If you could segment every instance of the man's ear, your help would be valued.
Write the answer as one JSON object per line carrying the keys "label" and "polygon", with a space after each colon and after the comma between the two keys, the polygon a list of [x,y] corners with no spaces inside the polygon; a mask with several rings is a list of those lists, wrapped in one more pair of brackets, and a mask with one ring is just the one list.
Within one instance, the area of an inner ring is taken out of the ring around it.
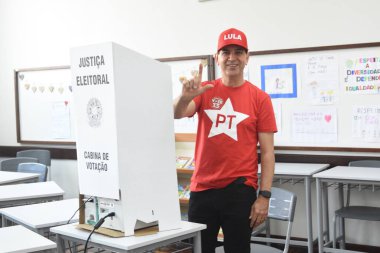
{"label": "man's ear", "polygon": [[215,53],[214,56],[215,62],[216,60],[217,65],[219,65],[218,60],[218,53]]}

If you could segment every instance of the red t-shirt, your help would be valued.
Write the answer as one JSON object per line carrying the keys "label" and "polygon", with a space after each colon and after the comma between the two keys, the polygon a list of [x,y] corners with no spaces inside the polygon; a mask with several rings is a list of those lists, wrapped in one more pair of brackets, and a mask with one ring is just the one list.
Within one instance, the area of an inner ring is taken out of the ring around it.
{"label": "red t-shirt", "polygon": [[[257,188],[257,181],[258,157],[257,153],[258,135],[259,132],[276,132],[277,130],[272,104],[269,95],[247,81],[242,85],[238,87],[229,87],[224,85],[220,79],[212,81],[214,87],[194,99],[198,116],[198,126],[195,153],[195,170],[191,180],[190,191],[201,191],[209,189],[223,188],[239,177],[244,177],[247,179],[246,184]],[[210,82],[206,82],[201,85],[204,85]]]}

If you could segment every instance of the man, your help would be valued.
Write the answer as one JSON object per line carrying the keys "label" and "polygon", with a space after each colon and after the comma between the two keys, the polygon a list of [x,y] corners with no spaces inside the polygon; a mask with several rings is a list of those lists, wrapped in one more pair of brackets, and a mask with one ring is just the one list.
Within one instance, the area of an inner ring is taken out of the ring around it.
{"label": "man", "polygon": [[[174,102],[174,117],[178,119],[184,117],[189,117],[197,113],[199,122],[198,126],[195,153],[195,170],[191,180],[190,188],[191,192],[189,207],[189,221],[207,224],[207,229],[202,232],[202,253],[215,253],[218,232],[221,226],[224,234],[224,248],[226,253],[250,253],[250,237],[252,228],[264,222],[267,215],[271,188],[274,171],[274,151],[273,136],[277,129],[270,97],[264,92],[244,79],[243,71],[249,59],[247,40],[245,34],[237,29],[232,28],[220,33],[217,50],[215,57],[222,74],[222,78],[214,81],[201,83],[202,77],[202,65],[199,66],[199,73],[190,80],[182,79],[182,93]],[[262,170],[259,195],[256,200],[258,185],[258,178],[257,173],[258,165],[257,144],[260,143],[261,165]]]}

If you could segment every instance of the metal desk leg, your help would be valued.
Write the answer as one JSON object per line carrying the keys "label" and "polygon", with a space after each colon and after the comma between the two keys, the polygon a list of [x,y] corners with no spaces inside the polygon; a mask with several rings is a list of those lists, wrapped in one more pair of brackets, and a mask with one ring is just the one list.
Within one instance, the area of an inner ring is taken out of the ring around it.
{"label": "metal desk leg", "polygon": [[[344,196],[343,183],[339,183],[338,186],[338,191],[339,195],[338,197],[339,201],[339,205],[338,209],[342,208],[344,205]],[[344,238],[344,218],[341,218],[339,219],[340,221],[338,225],[339,227],[339,232],[337,237],[342,236],[342,240]],[[342,241],[339,244],[341,249],[344,248],[344,242]],[[336,229],[335,227],[334,229]],[[349,188],[349,185],[348,186]],[[335,217],[336,219],[336,216]]]}
{"label": "metal desk leg", "polygon": [[194,247],[193,252],[196,253],[201,253],[201,231],[198,231],[195,236],[194,238],[193,247]]}
{"label": "metal desk leg", "polygon": [[311,195],[311,182],[310,177],[305,177],[304,181],[305,187],[305,193],[306,211],[307,231],[307,239],[308,249],[308,253],[313,253],[313,243],[312,224],[312,214]]}
{"label": "metal desk leg", "polygon": [[[345,220],[342,216],[340,219],[339,226],[339,236],[341,236],[340,244],[339,244],[341,249],[345,249]],[[339,188],[339,209],[344,207],[344,192],[343,183],[340,183],[338,184]],[[350,187],[348,183],[347,187]]]}
{"label": "metal desk leg", "polygon": [[326,241],[327,243],[330,242],[330,238],[329,223],[328,203],[328,189],[327,185],[326,185],[322,183],[322,185],[321,189],[323,193],[323,218],[325,230]]}
{"label": "metal desk leg", "polygon": [[56,234],[56,239],[57,249],[57,253],[65,253],[65,242],[63,238],[58,234]]}
{"label": "metal desk leg", "polygon": [[322,184],[319,178],[317,178],[316,181],[316,186],[317,206],[317,213],[318,233],[318,251],[319,253],[323,253],[323,248],[324,242],[323,237],[324,239],[323,232],[323,221],[322,198]]}

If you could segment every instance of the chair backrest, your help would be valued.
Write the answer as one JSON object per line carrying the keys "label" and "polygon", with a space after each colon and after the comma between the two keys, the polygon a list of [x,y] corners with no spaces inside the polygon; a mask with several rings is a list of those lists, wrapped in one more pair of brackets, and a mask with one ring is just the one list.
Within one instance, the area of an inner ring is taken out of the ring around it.
{"label": "chair backrest", "polygon": [[18,157],[16,158],[11,158],[0,161],[0,170],[5,171],[17,172],[18,165],[21,163],[25,163],[32,162],[37,163],[38,161],[38,159],[37,158],[25,157]]}
{"label": "chair backrest", "polygon": [[[268,214],[268,218],[287,222],[287,229],[285,241],[284,248],[283,252],[288,252],[290,243],[291,233],[296,205],[297,200],[297,196],[292,192],[276,187],[272,187],[271,190],[272,194],[270,200]],[[269,223],[265,224],[269,226]],[[264,242],[266,240],[263,238]],[[267,240],[270,241],[270,238]]]}
{"label": "chair backrest", "polygon": [[[372,167],[379,168],[380,170],[380,160],[356,160],[358,161],[353,161],[349,162],[348,166],[355,167]],[[346,206],[349,206],[350,202],[350,184],[347,184],[347,192],[346,196],[347,196],[346,202]]]}
{"label": "chair backrest", "polygon": [[32,150],[27,150],[19,151],[16,153],[16,157],[30,157],[37,158],[39,163],[45,164],[46,166],[50,166],[51,164],[51,157],[50,152],[49,150],[31,149]]}
{"label": "chair backrest", "polygon": [[47,176],[47,172],[48,170],[46,165],[39,163],[19,163],[17,171],[19,172],[23,172],[36,173],[40,174],[39,178],[39,182],[46,182]]}
{"label": "chair backrest", "polygon": [[268,215],[269,218],[274,219],[286,221],[293,221],[294,219],[294,215],[297,197],[294,193],[280,188],[272,187],[271,189],[272,195],[270,199],[270,201]]}

